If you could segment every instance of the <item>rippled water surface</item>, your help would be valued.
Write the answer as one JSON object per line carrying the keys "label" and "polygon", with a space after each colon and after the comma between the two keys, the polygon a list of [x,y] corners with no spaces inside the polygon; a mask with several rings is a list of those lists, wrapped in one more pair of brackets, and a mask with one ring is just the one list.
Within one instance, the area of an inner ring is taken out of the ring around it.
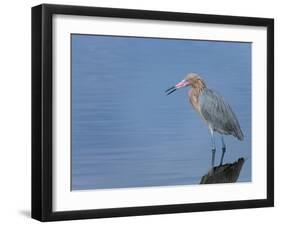
{"label": "rippled water surface", "polygon": [[[85,35],[72,35],[72,190],[114,188],[198,184],[202,175],[209,171],[211,158],[211,143],[210,136],[207,126],[192,108],[187,99],[187,88],[179,90],[169,96],[165,96],[164,91],[182,79],[189,72],[199,73],[209,87],[217,91],[229,102],[237,116],[245,136],[242,142],[231,136],[225,137],[227,148],[224,162],[232,162],[240,157],[247,157],[246,161],[240,175],[239,182],[251,181],[251,43],[245,43],[141,38]],[[220,136],[216,136],[217,151],[217,164],[221,153]]]}

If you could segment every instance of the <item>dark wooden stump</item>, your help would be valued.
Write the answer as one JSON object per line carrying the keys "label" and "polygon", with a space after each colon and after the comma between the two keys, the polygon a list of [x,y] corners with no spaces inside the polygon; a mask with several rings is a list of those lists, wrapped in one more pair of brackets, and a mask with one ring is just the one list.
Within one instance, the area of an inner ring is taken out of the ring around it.
{"label": "dark wooden stump", "polygon": [[245,161],[245,159],[243,158],[239,158],[236,162],[232,163],[228,163],[220,166],[216,166],[213,168],[205,175],[201,178],[200,184],[204,184],[223,183],[232,183],[236,182],[239,177],[240,173],[241,170]]}

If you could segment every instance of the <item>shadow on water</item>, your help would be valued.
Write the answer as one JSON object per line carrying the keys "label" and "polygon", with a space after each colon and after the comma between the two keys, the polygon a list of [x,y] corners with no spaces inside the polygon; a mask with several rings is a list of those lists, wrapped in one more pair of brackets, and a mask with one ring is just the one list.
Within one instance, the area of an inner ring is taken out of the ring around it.
{"label": "shadow on water", "polygon": [[31,213],[30,210],[19,210],[19,214],[25,217],[31,218],[29,217],[31,217]]}
{"label": "shadow on water", "polygon": [[242,157],[236,161],[232,163],[228,163],[221,165],[216,166],[214,167],[206,174],[201,178],[200,184],[205,184],[224,183],[235,183],[239,177],[241,170],[245,161],[246,160]]}

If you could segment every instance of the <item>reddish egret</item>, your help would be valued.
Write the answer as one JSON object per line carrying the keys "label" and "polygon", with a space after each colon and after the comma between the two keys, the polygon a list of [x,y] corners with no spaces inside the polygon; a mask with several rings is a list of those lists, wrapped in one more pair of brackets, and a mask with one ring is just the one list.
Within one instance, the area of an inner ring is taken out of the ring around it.
{"label": "reddish egret", "polygon": [[188,86],[191,86],[191,89],[188,94],[190,102],[192,106],[208,125],[211,134],[212,146],[212,167],[214,167],[216,147],[215,145],[214,132],[217,132],[221,134],[222,149],[222,153],[220,163],[222,166],[225,152],[226,152],[226,145],[224,141],[223,135],[232,135],[240,140],[243,140],[244,136],[237,119],[233,111],[230,106],[223,98],[223,97],[216,92],[208,88],[205,83],[200,77],[200,76],[194,73],[190,73],[180,82],[174,86],[166,90],[167,95],[171,94],[178,89]]}

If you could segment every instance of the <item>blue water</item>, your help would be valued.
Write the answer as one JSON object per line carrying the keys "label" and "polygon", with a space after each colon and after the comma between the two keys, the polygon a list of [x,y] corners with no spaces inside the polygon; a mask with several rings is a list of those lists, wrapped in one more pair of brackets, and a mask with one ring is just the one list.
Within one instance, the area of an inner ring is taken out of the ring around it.
{"label": "blue water", "polygon": [[[247,43],[162,39],[84,35],[72,34],[72,186],[73,190],[135,187],[198,184],[202,176],[210,169],[211,159],[211,141],[209,131],[206,125],[192,108],[187,99],[188,88],[179,90],[168,96],[164,95],[165,90],[181,80],[189,72],[199,73],[206,83],[208,87],[218,91],[229,102],[237,116],[245,136],[242,142],[231,136],[226,136],[227,151],[225,157],[225,162],[232,162],[241,157],[247,158],[240,175],[239,182],[251,181],[251,44]],[[218,164],[221,152],[220,136],[216,135],[217,148],[216,163]]]}

